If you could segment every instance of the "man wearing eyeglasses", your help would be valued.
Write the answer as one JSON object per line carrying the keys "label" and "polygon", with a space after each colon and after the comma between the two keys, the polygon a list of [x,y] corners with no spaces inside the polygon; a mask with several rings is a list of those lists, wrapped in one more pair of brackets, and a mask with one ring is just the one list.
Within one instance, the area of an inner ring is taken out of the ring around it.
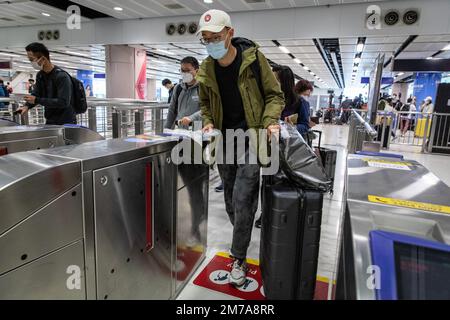
{"label": "man wearing eyeglasses", "polygon": [[[205,133],[214,129],[221,130],[226,138],[225,130],[267,129],[271,135],[280,131],[279,121],[284,104],[284,96],[267,60],[254,42],[243,38],[233,38],[234,32],[229,14],[219,10],[210,10],[201,17],[199,25],[199,33],[202,37],[200,41],[206,47],[209,57],[203,62],[197,77],[199,84],[200,105]],[[235,260],[230,277],[230,284],[239,287],[245,284],[247,272],[246,259],[255,217],[258,206],[260,179],[260,166],[256,164],[237,164],[237,158],[243,155],[235,155],[234,164],[222,164],[218,166],[220,174],[224,184],[224,193],[226,208],[231,223],[234,227],[231,255]],[[235,141],[224,141],[225,153],[236,146],[229,147]],[[247,144],[246,153],[250,152]]]}

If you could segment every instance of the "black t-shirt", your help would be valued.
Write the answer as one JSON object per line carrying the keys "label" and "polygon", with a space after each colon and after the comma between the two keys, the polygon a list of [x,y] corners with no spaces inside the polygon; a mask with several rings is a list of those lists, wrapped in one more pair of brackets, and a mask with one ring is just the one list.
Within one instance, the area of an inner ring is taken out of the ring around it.
{"label": "black t-shirt", "polygon": [[240,68],[242,63],[242,51],[238,46],[237,51],[237,55],[232,64],[226,67],[223,67],[215,60],[215,72],[221,98],[223,111],[223,119],[222,128],[223,130],[230,129],[247,129],[247,124],[241,94],[238,85]]}

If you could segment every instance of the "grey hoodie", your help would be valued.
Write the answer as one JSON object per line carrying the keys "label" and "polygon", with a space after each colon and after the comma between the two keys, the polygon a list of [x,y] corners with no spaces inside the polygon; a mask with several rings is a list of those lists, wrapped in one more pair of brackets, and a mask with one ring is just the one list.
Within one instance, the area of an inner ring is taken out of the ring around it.
{"label": "grey hoodie", "polygon": [[[198,121],[202,121],[201,113],[200,108],[198,91],[199,85],[198,83],[188,88],[185,82],[177,85],[174,89],[174,95],[171,102],[168,113],[167,119],[165,124],[165,128],[170,129],[174,129],[176,122],[180,120],[185,117],[189,117],[194,122]],[[182,86],[182,90],[180,93],[178,98],[175,96],[177,92],[178,86]],[[184,129],[188,129],[188,127],[186,126],[179,125],[179,128]],[[175,105],[176,101],[178,101],[178,106]]]}

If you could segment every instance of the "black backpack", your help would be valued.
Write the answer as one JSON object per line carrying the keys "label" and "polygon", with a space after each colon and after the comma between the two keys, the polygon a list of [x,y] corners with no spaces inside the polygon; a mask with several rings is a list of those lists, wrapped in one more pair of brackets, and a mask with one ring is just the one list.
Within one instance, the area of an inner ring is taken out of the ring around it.
{"label": "black backpack", "polygon": [[402,112],[409,112],[410,110],[410,104],[406,104],[402,106],[400,110]]}
{"label": "black backpack", "polygon": [[70,77],[72,84],[73,92],[72,103],[72,107],[74,110],[76,114],[84,114],[87,110],[88,108],[86,94],[83,82],[73,77],[66,71],[58,67],[57,70],[59,72],[64,72]]}

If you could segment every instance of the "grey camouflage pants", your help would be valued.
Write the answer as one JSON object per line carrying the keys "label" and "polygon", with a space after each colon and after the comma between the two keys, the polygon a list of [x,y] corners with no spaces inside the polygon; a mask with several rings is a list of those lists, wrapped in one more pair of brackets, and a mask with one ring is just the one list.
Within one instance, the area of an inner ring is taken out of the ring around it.
{"label": "grey camouflage pants", "polygon": [[247,251],[250,243],[256,211],[258,207],[260,180],[260,165],[250,164],[239,165],[235,164],[233,165],[218,165],[219,172],[224,185],[224,195],[227,213],[233,226],[233,237],[231,251],[231,255],[238,259],[245,259],[247,256]]}

